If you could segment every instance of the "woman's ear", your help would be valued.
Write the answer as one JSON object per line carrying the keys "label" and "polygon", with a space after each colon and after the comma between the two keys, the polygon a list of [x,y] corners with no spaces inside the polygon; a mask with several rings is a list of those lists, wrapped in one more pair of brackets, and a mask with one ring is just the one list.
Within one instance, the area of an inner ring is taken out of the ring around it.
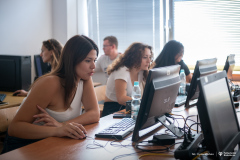
{"label": "woman's ear", "polygon": [[55,55],[54,54],[53,50],[49,51],[51,52],[51,56]]}

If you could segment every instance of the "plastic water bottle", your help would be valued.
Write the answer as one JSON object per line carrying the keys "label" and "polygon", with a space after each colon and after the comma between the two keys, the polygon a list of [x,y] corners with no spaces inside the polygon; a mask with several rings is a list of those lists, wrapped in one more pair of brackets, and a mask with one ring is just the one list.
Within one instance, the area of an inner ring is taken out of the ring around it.
{"label": "plastic water bottle", "polygon": [[135,120],[137,119],[137,116],[139,111],[141,100],[141,90],[139,86],[139,82],[137,80],[136,82],[135,80],[134,85],[132,92],[132,96],[131,109],[131,118]]}
{"label": "plastic water bottle", "polygon": [[182,70],[181,68],[180,73],[180,77],[181,83],[179,89],[179,95],[185,95],[186,93],[186,76],[183,68]]}

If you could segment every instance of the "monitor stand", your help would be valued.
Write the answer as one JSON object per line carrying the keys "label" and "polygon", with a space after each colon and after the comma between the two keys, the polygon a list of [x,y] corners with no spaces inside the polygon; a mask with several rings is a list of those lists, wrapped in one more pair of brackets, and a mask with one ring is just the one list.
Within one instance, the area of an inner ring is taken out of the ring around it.
{"label": "monitor stand", "polygon": [[[184,134],[184,132],[182,131],[177,127],[164,115],[156,119],[158,120],[158,121],[162,123],[165,127],[171,131],[176,137],[181,138]],[[166,121],[169,123],[168,125],[166,122]]]}
{"label": "monitor stand", "polygon": [[229,160],[239,160],[240,156],[240,152],[239,149],[235,156],[234,156]]}
{"label": "monitor stand", "polygon": [[[240,132],[238,132],[234,137],[227,145],[223,150],[222,152],[224,153],[225,152],[231,152],[232,145],[233,146],[237,146],[238,144],[238,151],[237,151],[235,156],[231,156],[233,157],[229,160],[239,160],[240,158],[240,149],[239,151],[240,143]],[[219,157],[225,160],[227,156],[225,157]]]}

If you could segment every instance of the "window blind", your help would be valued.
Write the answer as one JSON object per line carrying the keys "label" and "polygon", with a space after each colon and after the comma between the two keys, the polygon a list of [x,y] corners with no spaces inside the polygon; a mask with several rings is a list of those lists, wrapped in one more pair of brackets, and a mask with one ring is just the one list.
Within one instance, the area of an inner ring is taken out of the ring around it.
{"label": "window blind", "polygon": [[100,49],[100,54],[104,54],[102,48],[103,43],[103,39],[107,36],[113,35],[117,37],[119,45],[118,50],[122,53],[134,42],[141,42],[149,45],[153,47],[155,55],[155,58],[160,52],[160,8],[160,0],[89,0],[88,3],[89,37],[93,39],[98,45]]}
{"label": "window blind", "polygon": [[223,66],[225,63],[228,54],[235,54],[235,65],[237,69],[240,64],[240,1],[238,0],[174,0],[173,7],[173,11],[174,19],[173,17],[174,29],[174,39],[175,39],[183,43],[185,51],[183,59],[189,65],[195,65],[196,61],[202,59],[206,59],[214,57],[218,58],[217,65]]}

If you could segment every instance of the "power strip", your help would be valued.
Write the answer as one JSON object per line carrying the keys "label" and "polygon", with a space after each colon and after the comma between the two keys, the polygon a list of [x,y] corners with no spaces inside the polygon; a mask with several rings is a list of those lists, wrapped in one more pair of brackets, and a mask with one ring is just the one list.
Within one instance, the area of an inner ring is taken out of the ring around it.
{"label": "power strip", "polygon": [[182,143],[175,151],[174,153],[174,157],[177,159],[188,160],[190,160],[197,155],[197,151],[200,143],[201,143],[203,139],[203,135],[200,133],[201,134],[197,134],[191,142],[191,143],[187,144],[189,145],[187,147],[186,144]]}

